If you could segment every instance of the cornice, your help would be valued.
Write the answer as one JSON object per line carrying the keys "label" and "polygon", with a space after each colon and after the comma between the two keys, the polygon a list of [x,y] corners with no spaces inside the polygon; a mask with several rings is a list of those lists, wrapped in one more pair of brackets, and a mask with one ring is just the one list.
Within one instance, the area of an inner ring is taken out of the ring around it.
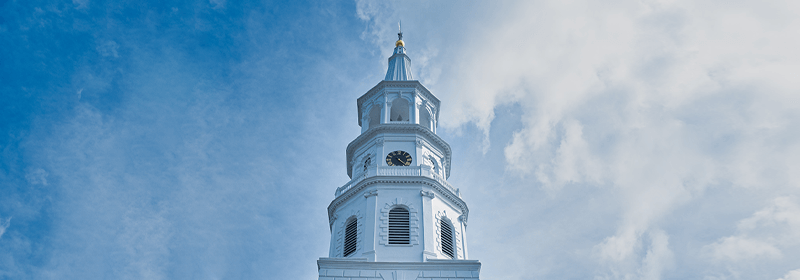
{"label": "cornice", "polygon": [[317,261],[318,269],[355,269],[362,270],[366,269],[373,270],[384,270],[388,271],[405,270],[428,271],[480,271],[481,263],[476,260],[450,260],[428,259],[424,262],[371,262],[364,258],[321,258]]}
{"label": "cornice", "polygon": [[318,269],[354,269],[385,270],[389,271],[404,270],[431,271],[480,271],[481,263],[476,260],[450,260],[428,259],[424,262],[371,262],[364,258],[321,258],[317,261]]}
{"label": "cornice", "polygon": [[346,149],[347,175],[352,179],[353,155],[356,148],[363,145],[370,140],[377,136],[378,134],[390,132],[415,132],[425,137],[427,141],[438,145],[444,149],[444,154],[445,160],[444,164],[446,176],[446,180],[450,175],[451,157],[452,153],[450,145],[430,130],[418,124],[382,124],[368,130],[360,135],[350,143],[348,145]]}
{"label": "cornice", "polygon": [[462,215],[465,223],[468,218],[469,210],[465,202],[456,194],[452,192],[436,180],[422,176],[416,177],[379,176],[374,176],[363,180],[333,200],[328,207],[329,221],[334,220],[336,209],[348,200],[355,196],[368,187],[375,184],[407,184],[426,185],[437,191],[440,197],[449,201],[461,210]]}
{"label": "cornice", "polygon": [[436,111],[434,116],[438,122],[440,104],[440,100],[434,95],[423,85],[418,80],[402,81],[388,81],[384,80],[380,82],[366,93],[357,99],[358,121],[359,126],[361,126],[362,114],[362,107],[363,103],[369,100],[377,94],[381,92],[386,88],[413,88],[431,102],[433,102]]}

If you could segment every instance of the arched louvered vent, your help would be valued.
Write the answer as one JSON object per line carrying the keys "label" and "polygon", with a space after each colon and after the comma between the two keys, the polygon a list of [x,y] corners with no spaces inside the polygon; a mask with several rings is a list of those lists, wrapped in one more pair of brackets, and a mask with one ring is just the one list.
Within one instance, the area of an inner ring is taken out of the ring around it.
{"label": "arched louvered vent", "polygon": [[389,244],[410,244],[409,218],[409,214],[408,210],[400,207],[396,207],[389,211],[389,225],[388,232],[389,230],[388,238]]}
{"label": "arched louvered vent", "polygon": [[349,256],[355,252],[357,247],[357,218],[351,218],[347,223],[345,231],[344,249],[343,254],[345,257]]}
{"label": "arched louvered vent", "polygon": [[440,237],[441,245],[442,252],[449,257],[454,258],[454,251],[453,233],[453,229],[450,223],[447,220],[443,219],[440,222],[441,233]]}

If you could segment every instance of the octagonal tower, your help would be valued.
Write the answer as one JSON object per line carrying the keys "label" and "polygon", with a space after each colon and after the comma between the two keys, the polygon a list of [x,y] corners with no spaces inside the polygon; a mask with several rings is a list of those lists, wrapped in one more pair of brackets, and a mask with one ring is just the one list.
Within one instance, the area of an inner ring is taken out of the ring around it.
{"label": "octagonal tower", "polygon": [[479,279],[480,263],[476,260],[468,260],[467,239],[467,222],[469,211],[458,190],[448,183],[452,152],[449,145],[436,134],[440,105],[440,101],[418,81],[414,79],[410,68],[411,60],[408,56],[400,32],[385,78],[357,100],[358,114],[362,133],[346,147],[347,172],[351,180],[336,190],[334,199],[328,207],[329,225],[331,236],[329,256],[318,260],[319,279],[449,279]]}

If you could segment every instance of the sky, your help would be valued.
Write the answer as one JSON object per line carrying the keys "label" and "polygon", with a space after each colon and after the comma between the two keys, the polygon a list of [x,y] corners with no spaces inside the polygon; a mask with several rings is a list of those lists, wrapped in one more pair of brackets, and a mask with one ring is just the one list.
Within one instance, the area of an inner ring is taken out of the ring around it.
{"label": "sky", "polygon": [[316,259],[327,256],[330,237],[326,209],[337,187],[347,183],[345,147],[360,134],[355,100],[383,79],[400,20],[415,77],[442,101],[438,133],[454,150],[450,183],[460,189],[471,210],[468,229],[469,257],[482,262],[481,279],[800,279],[800,77],[800,1],[614,1],[442,1],[422,0],[396,1],[98,1],[0,0],[0,279],[316,279]]}

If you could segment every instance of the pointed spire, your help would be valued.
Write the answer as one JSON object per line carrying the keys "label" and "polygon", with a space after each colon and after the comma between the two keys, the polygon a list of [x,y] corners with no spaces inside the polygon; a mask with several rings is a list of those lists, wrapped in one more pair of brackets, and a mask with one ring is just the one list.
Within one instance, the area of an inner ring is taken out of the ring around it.
{"label": "pointed spire", "polygon": [[389,59],[389,65],[385,80],[390,81],[413,80],[411,69],[411,60],[405,53],[404,41],[402,39],[403,35],[401,27],[401,23],[398,23],[399,32],[398,35],[398,40],[396,41],[393,55]]}

